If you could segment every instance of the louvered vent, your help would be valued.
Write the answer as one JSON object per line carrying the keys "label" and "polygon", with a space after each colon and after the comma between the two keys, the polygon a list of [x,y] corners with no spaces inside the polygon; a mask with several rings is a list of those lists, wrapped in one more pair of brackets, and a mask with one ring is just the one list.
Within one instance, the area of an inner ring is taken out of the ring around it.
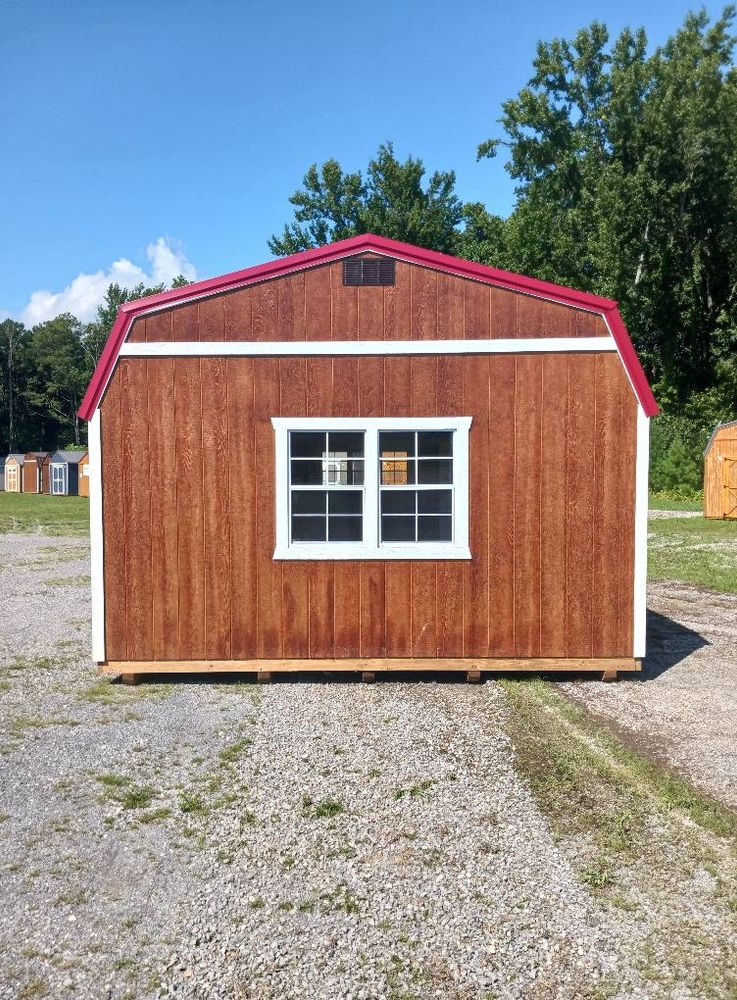
{"label": "louvered vent", "polygon": [[395,284],[395,261],[387,258],[359,258],[344,261],[343,270],[343,284],[349,286],[386,286]]}

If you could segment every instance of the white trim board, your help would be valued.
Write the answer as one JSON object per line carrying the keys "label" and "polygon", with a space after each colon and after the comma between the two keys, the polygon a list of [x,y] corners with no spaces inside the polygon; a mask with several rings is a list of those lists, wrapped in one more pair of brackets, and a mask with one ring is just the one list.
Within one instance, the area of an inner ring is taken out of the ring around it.
{"label": "white trim board", "polygon": [[642,408],[639,404],[637,410],[637,426],[635,492],[634,557],[633,624],[633,657],[642,659],[646,654],[647,575],[648,498],[649,456],[649,442],[650,420],[645,414]]}
{"label": "white trim board", "polygon": [[380,340],[278,341],[221,341],[125,343],[121,347],[119,357],[168,357],[177,356],[200,357],[223,356],[281,356],[390,355],[573,353],[604,352],[617,352],[617,346],[612,336],[607,337],[551,338],[421,340],[388,341]]}
{"label": "white trim board", "polygon": [[103,539],[103,515],[101,453],[100,413],[99,408],[93,415],[88,425],[89,478],[90,531],[91,567],[92,633],[92,659],[100,664],[106,661],[105,638],[104,544]]}

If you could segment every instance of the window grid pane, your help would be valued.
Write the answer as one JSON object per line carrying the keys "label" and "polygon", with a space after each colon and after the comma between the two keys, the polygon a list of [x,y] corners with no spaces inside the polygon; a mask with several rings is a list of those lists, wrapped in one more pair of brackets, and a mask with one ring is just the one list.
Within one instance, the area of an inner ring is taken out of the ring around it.
{"label": "window grid pane", "polygon": [[365,432],[294,431],[289,433],[290,542],[323,542],[330,541],[361,542],[363,538],[363,515],[364,505],[363,490],[354,488],[363,485],[364,448]]}

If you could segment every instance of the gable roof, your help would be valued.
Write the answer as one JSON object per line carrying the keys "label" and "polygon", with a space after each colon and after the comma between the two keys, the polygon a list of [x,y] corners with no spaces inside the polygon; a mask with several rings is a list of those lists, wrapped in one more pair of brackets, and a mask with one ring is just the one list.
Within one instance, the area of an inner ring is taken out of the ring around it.
{"label": "gable roof", "polygon": [[364,252],[373,252],[411,263],[602,315],[611,332],[621,359],[640,404],[648,417],[656,415],[659,409],[615,302],[598,296],[370,234],[364,234],[238,271],[126,303],[121,306],[79,411],[82,419],[91,420],[115,366],[120,349],[134,320],[142,314],[242,287]]}
{"label": "gable roof", "polygon": [[25,461],[25,455],[22,453],[9,453],[5,460],[6,463],[11,460],[15,460],[19,465],[24,465]]}
{"label": "gable roof", "polygon": [[87,453],[83,451],[60,450],[52,454],[51,458],[51,462],[55,464],[59,464],[63,462],[70,464],[78,464],[82,457]]}

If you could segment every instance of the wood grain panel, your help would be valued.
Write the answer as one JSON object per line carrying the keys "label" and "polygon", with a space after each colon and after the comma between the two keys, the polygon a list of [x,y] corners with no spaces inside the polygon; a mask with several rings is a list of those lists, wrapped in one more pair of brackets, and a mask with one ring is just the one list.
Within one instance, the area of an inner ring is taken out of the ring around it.
{"label": "wood grain panel", "polygon": [[610,366],[614,369],[621,409],[620,416],[621,424],[617,455],[617,482],[611,485],[616,492],[620,513],[616,529],[616,535],[618,544],[617,569],[619,597],[618,606],[618,628],[619,640],[618,647],[624,655],[631,655],[634,641],[633,628],[634,597],[633,592],[634,570],[635,484],[637,437],[637,416],[638,404],[631,390],[627,376],[617,358],[611,356],[608,360]]}
{"label": "wood grain panel", "polygon": [[276,282],[278,298],[278,314],[279,340],[305,340],[305,272],[297,272]]}
{"label": "wood grain panel", "polygon": [[[309,657],[309,588],[310,568],[308,563],[281,563],[283,656]],[[303,416],[307,411],[307,364],[305,358],[281,358],[279,362],[280,396],[279,416]]]}
{"label": "wood grain panel", "polygon": [[324,266],[306,270],[305,275],[305,336],[307,340],[330,340],[332,333],[331,274],[329,267]]}
{"label": "wood grain panel", "polygon": [[199,341],[224,341],[225,335],[224,296],[213,296],[199,300]]}
{"label": "wood grain panel", "polygon": [[109,383],[102,403],[101,424],[101,445],[103,497],[104,569],[105,605],[105,632],[106,654],[108,659],[127,659],[125,610],[126,604],[125,547],[123,500],[121,488],[125,458],[122,445],[121,380],[122,363],[120,361]]}
{"label": "wood grain panel", "polygon": [[515,597],[514,630],[515,655],[535,657],[540,655],[540,592],[541,566],[540,562],[541,478],[542,455],[541,446],[542,418],[542,356],[520,355],[516,360],[515,391],[514,523],[515,529],[515,566],[514,593]]}
{"label": "wood grain panel", "polygon": [[251,293],[252,311],[252,335],[254,340],[275,341],[280,339],[280,334],[278,318],[278,298],[276,282],[265,282],[254,287]]}
{"label": "wood grain panel", "polygon": [[250,358],[240,358],[227,361],[227,394],[229,442],[231,453],[230,473],[228,478],[231,525],[231,631],[232,655],[237,658],[252,658],[257,653],[257,571],[256,484],[259,473],[255,447],[254,394],[254,361]]}
{"label": "wood grain panel", "polygon": [[[435,562],[419,561],[411,564],[411,624],[412,634],[410,656],[436,656],[438,647],[437,636],[437,566]],[[437,415],[438,369],[438,358],[431,356],[410,358],[411,398],[412,415],[431,417]],[[426,293],[431,301],[435,299],[435,288],[431,287],[432,294]]]}
{"label": "wood grain panel", "polygon": [[[359,623],[361,656],[384,656],[386,652],[385,631],[385,563],[381,561],[362,561],[359,568],[360,590],[360,618]],[[380,417],[384,415],[384,358],[367,356],[359,358],[358,393],[358,412],[360,416]],[[336,631],[336,649],[340,637]]]}
{"label": "wood grain panel", "polygon": [[[484,455],[489,469],[489,480],[486,488],[488,497],[488,526],[486,530],[488,569],[488,608],[481,601],[476,615],[480,617],[484,611],[488,614],[489,656],[503,655],[514,646],[515,624],[515,570],[516,546],[514,477],[515,463],[515,431],[516,361],[514,357],[492,356],[489,360],[487,439]],[[483,490],[482,479],[476,489]],[[474,612],[469,610],[469,617],[473,620]],[[467,363],[473,368],[471,358]],[[480,497],[476,506],[481,505]]]}
{"label": "wood grain panel", "polygon": [[150,596],[152,584],[151,563],[151,526],[149,464],[145,459],[148,451],[148,403],[146,361],[141,359],[124,363],[121,368],[121,413],[125,414],[122,424],[123,481],[122,486],[124,522],[126,593],[126,646],[129,659],[150,659],[153,648],[153,620]]}
{"label": "wood grain panel", "polygon": [[147,456],[149,465],[151,517],[152,613],[152,637],[153,655],[154,659],[175,659],[178,655],[178,607],[177,520],[172,514],[176,509],[177,472],[174,381],[174,359],[159,358],[147,360],[148,420],[148,441]]}
{"label": "wood grain panel", "polygon": [[567,655],[590,656],[592,644],[592,606],[593,534],[595,530],[593,469],[594,465],[595,391],[596,357],[572,354],[569,363],[569,391],[567,415],[566,448],[567,486],[568,498],[566,524],[566,636]]}
{"label": "wood grain panel", "polygon": [[[436,599],[436,623],[438,656],[447,656],[449,650],[463,650],[464,602],[464,582],[468,563],[450,560],[437,562]],[[437,358],[437,415],[473,416],[472,412],[466,412],[464,398],[464,387],[466,359],[458,355],[444,355]]]}
{"label": "wood grain panel", "polygon": [[251,292],[242,291],[227,294],[223,296],[223,306],[224,340],[229,341],[252,340],[252,306],[253,296]]}
{"label": "wood grain panel", "polygon": [[568,388],[568,357],[552,355],[543,356],[542,412],[543,416],[541,471],[540,525],[540,613],[541,639],[548,654],[552,656],[564,656],[566,651],[566,517],[567,495],[566,468],[566,419]]}
{"label": "wood grain panel", "polygon": [[470,464],[469,503],[470,531],[469,538],[472,561],[465,566],[464,583],[464,648],[468,655],[485,655],[489,645],[489,557],[492,540],[489,533],[490,487],[490,473],[492,462],[489,436],[490,398],[490,369],[488,356],[475,358],[469,355],[465,359],[464,394],[464,408],[473,418],[470,434]]}
{"label": "wood grain panel", "polygon": [[358,377],[359,367],[359,359],[348,357],[337,356],[333,358],[332,371],[332,416],[356,417],[359,406]]}
{"label": "wood grain panel", "polygon": [[470,339],[490,339],[490,290],[488,286],[472,281],[464,281],[464,290],[465,338]]}
{"label": "wood grain panel", "polygon": [[168,310],[152,313],[145,318],[145,333],[147,342],[168,342],[172,340],[172,312]]}
{"label": "wood grain panel", "polygon": [[205,604],[207,657],[228,659],[231,655],[231,515],[229,505],[229,484],[231,456],[228,438],[227,360],[223,358],[202,358],[201,363],[202,393],[202,474],[204,513]]}
{"label": "wood grain panel", "polygon": [[260,358],[255,366],[255,403],[254,407],[256,470],[256,535],[257,569],[257,656],[262,657],[278,657],[282,656],[281,564],[273,561],[275,541],[275,481],[274,436],[271,418],[280,411],[280,386],[279,359]]}
{"label": "wood grain panel", "polygon": [[437,336],[441,339],[462,339],[465,334],[465,313],[463,284],[452,276],[438,271],[437,276]]}
{"label": "wood grain panel", "polygon": [[[384,287],[384,339],[391,340],[406,340],[411,339],[412,322],[411,317],[411,266],[397,261],[395,271],[395,285]],[[362,329],[361,338],[366,339],[367,335]]]}
{"label": "wood grain panel", "polygon": [[142,316],[134,319],[128,332],[126,339],[127,342],[136,343],[146,342],[146,317]]}
{"label": "wood grain panel", "polygon": [[365,356],[358,359],[358,388],[359,392],[358,407],[358,416],[382,416],[384,412],[384,357]]}
{"label": "wood grain panel", "polygon": [[172,309],[172,341],[195,342],[199,340],[199,303],[195,302]]}
{"label": "wood grain panel", "polygon": [[204,529],[203,516],[201,379],[200,359],[178,358],[174,360],[176,447],[178,470],[177,510],[178,540],[178,589],[179,623],[178,642],[181,656],[195,658],[205,646],[205,626]]}
{"label": "wood grain panel", "polygon": [[[385,565],[385,592],[384,599],[386,656],[411,655],[412,635],[412,602],[411,598],[412,578],[411,564],[404,561],[387,561]],[[408,416],[412,411],[411,358],[403,356],[393,356],[384,358],[384,410],[386,416]]]}
{"label": "wood grain panel", "polygon": [[[359,318],[359,294],[367,289],[343,285],[342,263],[337,267],[333,265],[329,270],[330,280],[331,306],[331,338],[338,340],[353,340],[358,338]],[[373,327],[381,330],[383,326],[383,315],[380,314],[378,323],[374,323]],[[382,289],[378,289],[380,298]]]}
{"label": "wood grain panel", "polygon": [[411,269],[411,333],[412,339],[421,340],[428,340],[437,339],[437,304],[438,300],[437,281],[437,272],[421,267]]}

